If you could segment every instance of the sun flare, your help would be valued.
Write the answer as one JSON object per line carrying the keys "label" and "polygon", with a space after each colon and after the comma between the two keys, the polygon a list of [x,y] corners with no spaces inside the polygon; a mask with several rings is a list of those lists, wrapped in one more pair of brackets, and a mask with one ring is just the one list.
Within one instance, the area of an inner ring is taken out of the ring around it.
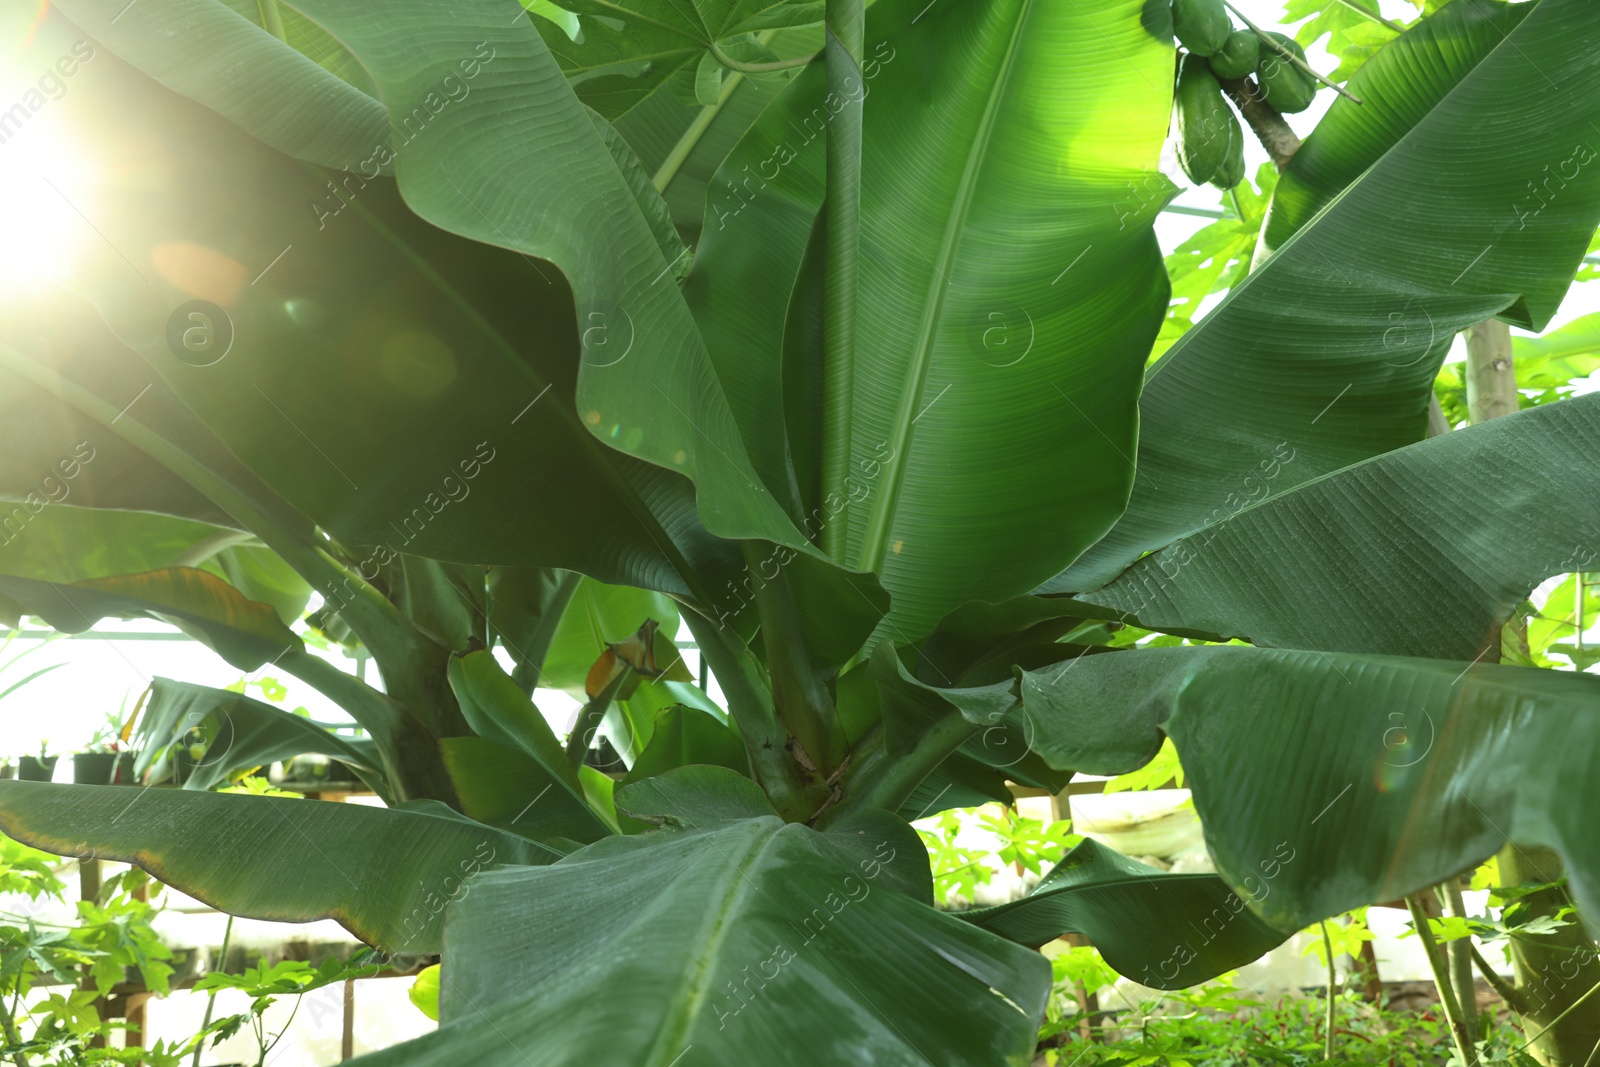
{"label": "sun flare", "polygon": [[87,169],[69,141],[57,127],[36,120],[0,146],[0,285],[8,297],[66,277],[71,268],[74,249],[86,237],[96,239],[91,224],[82,212],[90,182]]}

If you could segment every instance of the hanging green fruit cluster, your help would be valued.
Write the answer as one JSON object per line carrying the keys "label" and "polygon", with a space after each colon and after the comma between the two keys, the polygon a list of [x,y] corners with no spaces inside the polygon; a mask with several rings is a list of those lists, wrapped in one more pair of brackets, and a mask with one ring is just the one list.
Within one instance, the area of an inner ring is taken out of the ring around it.
{"label": "hanging green fruit cluster", "polygon": [[1231,190],[1244,176],[1243,133],[1219,83],[1256,76],[1260,96],[1282,114],[1304,111],[1314,99],[1317,83],[1307,70],[1285,58],[1290,53],[1304,65],[1305,51],[1292,38],[1279,33],[1233,28],[1222,0],[1172,0],[1173,27],[1181,46],[1175,97],[1179,164],[1194,184],[1208,183]]}

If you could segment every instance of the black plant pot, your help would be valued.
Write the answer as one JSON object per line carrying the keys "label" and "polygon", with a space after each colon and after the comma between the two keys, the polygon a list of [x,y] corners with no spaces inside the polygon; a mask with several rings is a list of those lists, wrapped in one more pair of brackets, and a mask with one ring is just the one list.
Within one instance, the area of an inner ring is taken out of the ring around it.
{"label": "black plant pot", "polygon": [[584,764],[605,773],[621,773],[627,771],[627,765],[607,737],[602,736],[598,740],[598,744],[586,750],[584,756]]}
{"label": "black plant pot", "polygon": [[58,757],[46,757],[42,759],[31,756],[23,756],[18,758],[17,778],[26,781],[47,782],[51,780],[53,776]]}
{"label": "black plant pot", "polygon": [[80,753],[73,757],[73,781],[77,784],[101,785],[114,784],[135,785],[133,770],[135,755],[130,752],[110,753]]}
{"label": "black plant pot", "polygon": [[359,785],[361,780],[354,770],[344,763],[336,759],[330,759],[328,770],[328,780],[333,783]]}
{"label": "black plant pot", "polygon": [[286,762],[281,779],[299,785],[344,785],[357,784],[361,781],[349,767],[339,761],[320,754],[304,754]]}

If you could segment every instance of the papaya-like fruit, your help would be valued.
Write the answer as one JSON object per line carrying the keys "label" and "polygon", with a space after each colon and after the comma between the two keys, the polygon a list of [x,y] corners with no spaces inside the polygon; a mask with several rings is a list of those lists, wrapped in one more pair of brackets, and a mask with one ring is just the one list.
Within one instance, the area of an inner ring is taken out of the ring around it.
{"label": "papaya-like fruit", "polygon": [[1196,55],[1210,56],[1222,47],[1232,29],[1222,0],[1173,0],[1172,9],[1174,32],[1186,50]]}
{"label": "papaya-like fruit", "polygon": [[1222,93],[1219,83],[1203,58],[1188,53],[1181,61],[1175,96],[1178,163],[1196,186],[1210,181],[1225,160],[1227,152],[1228,123],[1235,121]]}
{"label": "papaya-like fruit", "polygon": [[1255,33],[1248,30],[1237,30],[1229,34],[1222,46],[1208,59],[1215,75],[1221,80],[1235,80],[1247,77],[1257,70],[1260,60],[1260,43]]}
{"label": "papaya-like fruit", "polygon": [[1218,188],[1225,191],[1233,189],[1243,180],[1245,174],[1244,145],[1244,134],[1236,118],[1230,112],[1228,125],[1226,154],[1223,162],[1211,179],[1211,183]]}
{"label": "papaya-like fruit", "polygon": [[[1309,107],[1315,95],[1317,83],[1312,76],[1293,64],[1275,49],[1263,42],[1260,49],[1258,76],[1266,102],[1282,113],[1297,113]],[[1269,31],[1267,35],[1284,48],[1293,53],[1303,62],[1306,56],[1303,48],[1291,38],[1283,34]]]}

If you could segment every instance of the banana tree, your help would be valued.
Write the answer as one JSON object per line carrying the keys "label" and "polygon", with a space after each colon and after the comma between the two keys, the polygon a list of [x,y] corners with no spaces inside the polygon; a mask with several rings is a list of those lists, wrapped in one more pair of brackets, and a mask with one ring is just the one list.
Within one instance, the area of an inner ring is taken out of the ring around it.
{"label": "banana tree", "polygon": [[[1592,679],[1480,662],[1533,584],[1586,565],[1600,537],[1600,470],[1580,446],[1600,432],[1600,398],[1569,399],[1427,441],[1432,385],[1455,332],[1493,315],[1537,331],[1550,321],[1600,221],[1592,142],[1600,75],[1584,45],[1598,19],[1584,0],[1455,0],[1368,59],[1277,183],[1253,271],[1147,369],[1171,291],[1151,223],[1176,188],[1157,169],[1173,103],[1173,27],[1142,0],[1039,6],[1016,0],[681,4],[396,0],[379,11],[344,0],[58,2],[32,34],[34,55],[93,53],[53,111],[96,179],[67,294],[7,315],[0,350],[7,500],[84,442],[96,457],[5,553],[0,604],[69,630],[127,613],[172,620],[244,671],[270,662],[319,686],[367,730],[366,767],[391,806],[372,811],[173,789],[128,807],[124,790],[0,782],[0,828],[42,849],[128,859],[229,912],[281,919],[333,917],[385,952],[443,953],[440,1031],[372,1056],[374,1064],[491,1063],[1025,1063],[1050,985],[1040,943],[1084,932],[1124,974],[1171,989],[1245,963],[1310,921],[1437,883],[1511,843],[1558,852],[1583,910],[1596,914],[1600,852],[1574,801],[1592,790],[1581,753],[1599,693]],[[1169,734],[1181,750],[1219,873],[1168,876],[1090,847],[1076,851],[1023,902],[958,917],[938,910],[911,818],[1147,762]],[[317,628],[371,652],[383,690],[331,669],[217,556],[220,546],[265,550],[321,597]],[[636,590],[628,629],[680,612],[726,699],[726,714],[680,680],[654,625],[563,644],[602,595],[583,581]],[[588,734],[626,694],[631,714],[626,774],[584,766]],[[527,696],[535,684],[581,691],[586,707],[565,746]],[[98,559],[58,548],[100,524],[125,531]],[[1190,637],[1185,648],[1124,647],[1128,625]],[[1270,109],[1240,80],[1253,128]],[[195,694],[169,686],[163,722]]]}

